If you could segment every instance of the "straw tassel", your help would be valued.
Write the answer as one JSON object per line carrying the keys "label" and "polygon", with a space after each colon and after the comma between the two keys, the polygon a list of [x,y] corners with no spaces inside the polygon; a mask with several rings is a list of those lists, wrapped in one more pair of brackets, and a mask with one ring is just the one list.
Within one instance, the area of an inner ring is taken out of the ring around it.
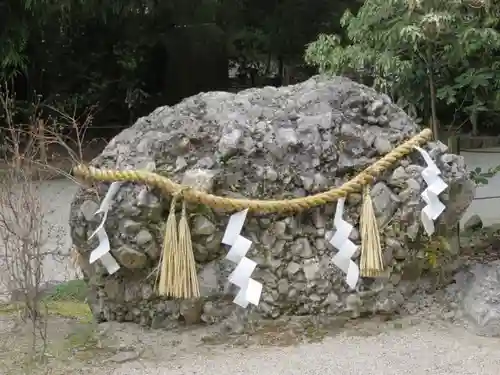
{"label": "straw tassel", "polygon": [[192,244],[191,235],[188,222],[188,218],[186,212],[186,203],[183,201],[181,218],[179,224],[179,233],[178,237],[179,255],[182,260],[177,277],[178,284],[177,287],[177,296],[181,298],[200,298],[200,292],[198,279]]}
{"label": "straw tassel", "polygon": [[157,285],[158,293],[161,296],[173,296],[173,290],[175,270],[175,263],[178,257],[176,253],[177,253],[178,244],[176,212],[175,212],[177,200],[176,195],[172,199],[169,213],[166,224],[161,257],[161,264],[159,270],[159,281]]}
{"label": "straw tassel", "polygon": [[361,237],[362,241],[361,246],[360,275],[363,277],[374,277],[381,276],[384,270],[379,231],[370,193],[370,188],[366,186],[363,193],[363,203],[361,215]]}

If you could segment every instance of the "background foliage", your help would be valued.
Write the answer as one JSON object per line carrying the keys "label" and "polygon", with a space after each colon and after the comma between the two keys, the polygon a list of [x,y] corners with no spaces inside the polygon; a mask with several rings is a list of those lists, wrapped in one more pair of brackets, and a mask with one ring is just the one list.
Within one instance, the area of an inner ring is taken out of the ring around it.
{"label": "background foliage", "polygon": [[499,3],[489,0],[303,0],[114,0],[105,2],[94,0],[0,0],[0,80],[2,89],[15,94],[18,122],[44,108],[56,108],[63,112],[81,112],[91,106],[97,108],[93,124],[102,126],[98,135],[104,135],[104,128],[115,125],[126,126],[158,105],[172,104],[189,95],[208,90],[232,90],[252,86],[288,84],[304,79],[317,72],[348,75],[389,94],[412,115],[445,130],[449,125],[466,132],[496,133],[494,125],[499,119],[500,97],[500,64]]}
{"label": "background foliage", "polygon": [[[322,32],[339,32],[338,21],[350,2],[291,0],[114,0],[104,2],[93,0],[0,0],[0,80],[14,92],[18,100],[32,103],[37,96],[43,103],[67,111],[79,110],[98,103],[99,110],[94,123],[126,125],[159,105],[172,104],[189,95],[204,91],[268,83],[280,84],[290,81],[286,69],[297,67],[308,75],[315,71],[302,65],[304,46]],[[229,66],[234,74],[234,83],[227,78]]]}
{"label": "background foliage", "polygon": [[479,124],[492,125],[499,120],[500,98],[499,92],[500,82],[500,40],[499,27],[500,3],[488,0],[366,0],[356,14],[347,9],[340,22],[345,31],[344,37],[332,34],[322,34],[307,48],[306,59],[309,64],[316,66],[323,72],[337,74],[355,74],[359,79],[371,84],[395,98],[411,114],[422,117],[425,122],[452,124],[477,133]]}

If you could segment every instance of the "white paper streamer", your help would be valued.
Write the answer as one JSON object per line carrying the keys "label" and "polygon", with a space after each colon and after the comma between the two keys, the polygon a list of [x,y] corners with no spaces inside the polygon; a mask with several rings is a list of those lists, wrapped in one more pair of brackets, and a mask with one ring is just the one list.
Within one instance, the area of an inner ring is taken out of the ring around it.
{"label": "white paper streamer", "polygon": [[118,191],[123,182],[113,182],[110,186],[99,208],[94,215],[102,213],[103,217],[99,225],[89,238],[90,241],[96,234],[99,240],[99,246],[91,252],[89,261],[90,265],[99,259],[104,266],[110,275],[114,273],[120,268],[120,266],[109,252],[110,252],[110,244],[109,239],[104,227],[107,216],[114,197]]}
{"label": "white paper streamer", "polygon": [[334,219],[334,224],[336,231],[330,240],[330,242],[338,251],[336,255],[332,258],[333,263],[346,274],[346,282],[350,288],[355,289],[357,283],[359,278],[359,266],[351,259],[358,247],[348,238],[354,227],[343,219],[345,198],[340,198],[337,203],[335,216]]}
{"label": "white paper streamer", "polygon": [[421,213],[421,219],[425,230],[430,237],[435,231],[434,221],[442,214],[446,207],[439,199],[439,195],[449,186],[440,178],[441,172],[427,152],[419,147],[414,147],[419,151],[427,165],[427,166],[422,172],[422,176],[428,186],[421,195],[426,204]]}
{"label": "white paper streamer", "polygon": [[233,262],[238,264],[229,277],[229,281],[240,288],[233,302],[244,308],[250,303],[257,306],[259,303],[262,291],[262,284],[252,279],[251,276],[257,265],[257,263],[250,259],[245,257],[252,244],[250,240],[240,235],[242,229],[249,209],[231,215],[221,243],[232,246],[225,258]]}

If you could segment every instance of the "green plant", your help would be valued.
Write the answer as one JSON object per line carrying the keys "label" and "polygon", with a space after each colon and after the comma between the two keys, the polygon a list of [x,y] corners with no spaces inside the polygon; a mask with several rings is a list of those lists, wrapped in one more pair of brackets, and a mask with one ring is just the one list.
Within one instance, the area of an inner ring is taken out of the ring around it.
{"label": "green plant", "polygon": [[430,238],[424,250],[425,260],[430,269],[436,269],[443,265],[447,261],[450,250],[450,245],[448,241],[445,237],[441,236],[437,236],[433,238]]}
{"label": "green plant", "polygon": [[45,299],[47,301],[75,301],[86,302],[89,290],[87,284],[82,280],[71,280],[56,286],[46,294]]}
{"label": "green plant", "polygon": [[321,35],[306,48],[306,62],[317,67],[324,73],[337,74],[355,74],[361,79],[394,98],[406,110],[432,120],[433,130],[438,135],[438,120],[445,116],[454,119],[457,112],[459,116],[471,122],[475,131],[479,114],[486,111],[493,116],[499,110],[500,64],[496,56],[500,50],[500,34],[497,30],[499,4],[480,0],[366,0],[356,15],[347,10],[342,20],[342,24],[346,32],[345,40],[335,35]]}
{"label": "green plant", "polygon": [[483,171],[481,167],[477,167],[469,173],[470,178],[475,182],[475,184],[479,186],[488,184],[490,179],[500,172],[500,165],[497,165],[499,166],[489,168],[486,172]]}

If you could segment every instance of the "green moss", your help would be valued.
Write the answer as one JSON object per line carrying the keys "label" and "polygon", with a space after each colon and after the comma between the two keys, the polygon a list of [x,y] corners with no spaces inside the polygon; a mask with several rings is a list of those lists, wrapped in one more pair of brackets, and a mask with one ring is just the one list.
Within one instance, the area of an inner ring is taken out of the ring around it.
{"label": "green moss", "polygon": [[[83,280],[72,280],[58,285],[47,292],[42,301],[45,305],[48,313],[50,315],[73,319],[84,322],[91,322],[93,318],[91,311],[86,301],[88,293],[88,287]],[[19,314],[23,309],[23,302],[14,302],[0,305],[0,314],[6,315]]]}
{"label": "green moss", "polygon": [[72,280],[58,285],[48,292],[44,299],[47,301],[76,301],[85,302],[89,292],[87,284],[82,280]]}
{"label": "green moss", "polygon": [[[77,301],[47,301],[46,306],[48,314],[50,315],[73,319],[83,322],[92,322],[93,316],[89,307],[86,303]],[[11,303],[0,305],[0,315],[13,315],[20,314],[23,309],[23,303]]]}

